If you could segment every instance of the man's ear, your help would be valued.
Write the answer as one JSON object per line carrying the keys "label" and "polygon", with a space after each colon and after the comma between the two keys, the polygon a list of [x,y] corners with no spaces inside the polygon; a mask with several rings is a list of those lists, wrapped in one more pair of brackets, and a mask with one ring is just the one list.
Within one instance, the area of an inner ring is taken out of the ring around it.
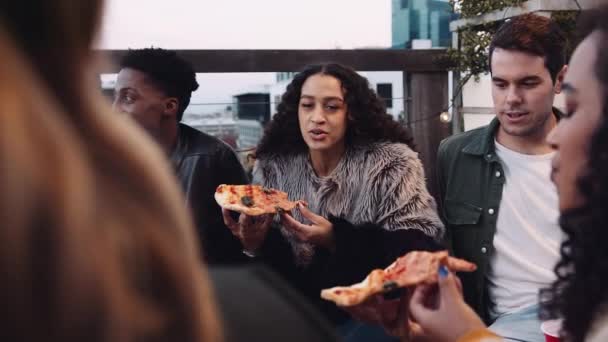
{"label": "man's ear", "polygon": [[568,65],[564,65],[560,71],[557,75],[555,84],[554,89],[555,93],[558,94],[562,91],[562,87],[565,75],[568,69]]}
{"label": "man's ear", "polygon": [[166,99],[165,102],[165,107],[163,112],[163,116],[166,116],[177,117],[178,107],[179,107],[179,103],[177,99],[173,97]]}

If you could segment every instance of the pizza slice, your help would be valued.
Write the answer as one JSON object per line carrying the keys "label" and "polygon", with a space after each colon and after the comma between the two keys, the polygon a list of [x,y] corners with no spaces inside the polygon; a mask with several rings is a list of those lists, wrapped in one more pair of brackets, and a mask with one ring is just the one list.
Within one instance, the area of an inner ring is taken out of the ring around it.
{"label": "pizza slice", "polygon": [[383,270],[377,269],[372,271],[362,282],[349,286],[336,287],[322,290],[321,297],[334,302],[339,306],[346,307],[355,306],[364,302],[369,298],[375,295],[389,293],[398,289],[414,286],[421,284],[434,284],[438,282],[438,270],[440,265],[445,265],[451,272],[472,272],[476,270],[476,265],[461,259],[450,257],[447,251],[432,252],[420,251],[413,251],[399,258],[392,264]]}
{"label": "pizza slice", "polygon": [[289,201],[287,193],[274,189],[265,188],[259,185],[229,185],[223,184],[217,187],[214,197],[217,203],[223,208],[252,216],[257,216],[267,214],[275,214],[283,211],[288,212],[294,209],[300,203],[307,205],[305,201]]}

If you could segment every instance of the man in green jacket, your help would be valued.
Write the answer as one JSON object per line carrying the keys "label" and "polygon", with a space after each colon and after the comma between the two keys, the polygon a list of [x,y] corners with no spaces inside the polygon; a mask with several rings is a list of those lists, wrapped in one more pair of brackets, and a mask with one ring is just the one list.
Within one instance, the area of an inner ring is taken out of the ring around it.
{"label": "man in green jacket", "polygon": [[552,105],[555,95],[560,92],[565,70],[565,43],[558,26],[549,19],[534,15],[524,15],[505,22],[493,38],[489,53],[495,118],[489,125],[451,137],[441,143],[438,153],[438,176],[440,192],[440,212],[447,228],[447,241],[454,255],[477,263],[478,271],[461,276],[465,299],[486,321],[494,331],[508,340],[523,341],[544,341],[538,318],[538,291],[554,280],[553,268],[559,257],[559,246],[563,237],[558,225],[558,202],[556,190],[550,180],[552,149],[545,139],[561,115]]}

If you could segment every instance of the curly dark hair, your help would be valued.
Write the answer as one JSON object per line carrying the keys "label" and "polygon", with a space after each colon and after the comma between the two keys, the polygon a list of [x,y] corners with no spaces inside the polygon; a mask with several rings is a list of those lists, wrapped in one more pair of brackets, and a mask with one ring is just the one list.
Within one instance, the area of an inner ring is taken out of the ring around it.
{"label": "curly dark hair", "polygon": [[545,61],[545,65],[555,83],[558,74],[566,63],[566,39],[564,34],[556,22],[548,18],[533,14],[525,14],[509,20],[502,24],[492,39],[489,49],[490,71],[493,51],[497,48],[526,52],[537,56],[544,57]]}
{"label": "curly dark hair", "polygon": [[298,119],[298,110],[302,87],[305,81],[311,76],[318,74],[328,75],[334,77],[340,81],[345,97],[348,114],[348,126],[346,131],[345,142],[349,146],[381,141],[405,143],[414,148],[412,135],[406,128],[394,120],[386,111],[384,103],[370,87],[368,80],[349,67],[334,63],[309,65],[301,72],[297,74],[288,86],[277,108],[277,113],[269,123],[257,148],[256,157],[267,155],[293,154],[307,151],[307,147],[301,134]]}
{"label": "curly dark hair", "polygon": [[608,15],[608,5],[585,15],[584,24],[595,23],[587,31],[599,30],[602,36],[596,66],[596,74],[603,86],[604,100],[601,123],[592,138],[588,171],[578,180],[579,189],[586,199],[585,204],[581,207],[563,212],[560,218],[560,224],[567,237],[560,247],[561,259],[555,267],[557,279],[550,288],[544,289],[540,292],[541,312],[541,319],[549,319],[562,317],[564,321],[561,334],[564,341],[573,342],[583,342],[590,329],[595,318],[602,314],[608,303],[608,249],[605,245],[608,238],[608,166],[608,23],[605,19]]}
{"label": "curly dark hair", "polygon": [[174,51],[157,48],[146,48],[142,49],[130,49],[120,62],[120,67],[134,69],[144,73],[168,96],[178,98],[178,103],[177,120],[181,121],[184,112],[190,102],[192,92],[198,89],[199,85],[196,80],[196,75],[192,65],[181,57]]}

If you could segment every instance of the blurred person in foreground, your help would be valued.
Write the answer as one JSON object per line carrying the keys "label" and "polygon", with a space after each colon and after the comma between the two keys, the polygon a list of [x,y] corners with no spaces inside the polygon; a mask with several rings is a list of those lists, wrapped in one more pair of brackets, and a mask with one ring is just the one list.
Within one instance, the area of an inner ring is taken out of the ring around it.
{"label": "blurred person in foreground", "polygon": [[[608,6],[604,5],[583,15],[581,20],[583,32],[590,32],[577,48],[572,57],[562,86],[566,96],[567,113],[546,139],[556,152],[552,162],[551,178],[557,187],[559,195],[560,225],[567,238],[561,245],[561,257],[555,269],[557,280],[549,287],[540,292],[541,319],[564,318],[560,335],[562,342],[593,342],[608,341],[608,249],[604,246],[608,236],[608,212],[605,207],[608,202],[608,89],[608,21]],[[485,329],[483,322],[463,300],[457,288],[454,275],[441,271],[444,275],[439,282],[439,292],[427,287],[418,287],[413,294],[409,308],[412,316],[421,327],[427,340],[440,342],[455,341],[501,341],[502,339]]]}
{"label": "blurred person in foreground", "polygon": [[213,276],[219,291],[212,292],[206,269],[200,262],[197,240],[180,192],[167,162],[160,149],[127,118],[113,115],[101,97],[91,45],[101,17],[102,1],[35,1],[27,6],[8,1],[0,3],[0,50],[2,54],[0,77],[0,226],[0,322],[0,341],[119,341],[170,341],[199,342],[265,340],[331,341],[333,337],[315,312],[307,309],[289,289],[280,289],[280,281],[261,272],[242,273],[224,270]]}
{"label": "blurred person in foreground", "polygon": [[186,202],[191,209],[205,256],[205,261],[210,264],[239,264],[247,261],[247,257],[242,254],[239,241],[233,237],[224,225],[220,208],[216,203],[213,196],[217,187],[221,184],[247,184],[249,180],[233,150],[221,140],[193,128],[181,122],[191,99],[191,94],[199,87],[192,65],[181,57],[174,51],[157,48],[129,50],[120,62],[121,69],[117,77],[115,88],[115,97],[113,105],[115,110],[129,115],[158,143],[169,157],[174,167],[186,197]]}
{"label": "blurred person in foreground", "polygon": [[37,1],[24,6],[8,1],[0,4],[0,48],[2,55],[0,66],[0,215],[2,222],[0,230],[1,318],[0,341],[218,341],[221,337],[221,328],[206,273],[198,258],[198,249],[188,216],[163,156],[130,121],[113,115],[99,94],[91,45],[99,24],[102,1]]}

